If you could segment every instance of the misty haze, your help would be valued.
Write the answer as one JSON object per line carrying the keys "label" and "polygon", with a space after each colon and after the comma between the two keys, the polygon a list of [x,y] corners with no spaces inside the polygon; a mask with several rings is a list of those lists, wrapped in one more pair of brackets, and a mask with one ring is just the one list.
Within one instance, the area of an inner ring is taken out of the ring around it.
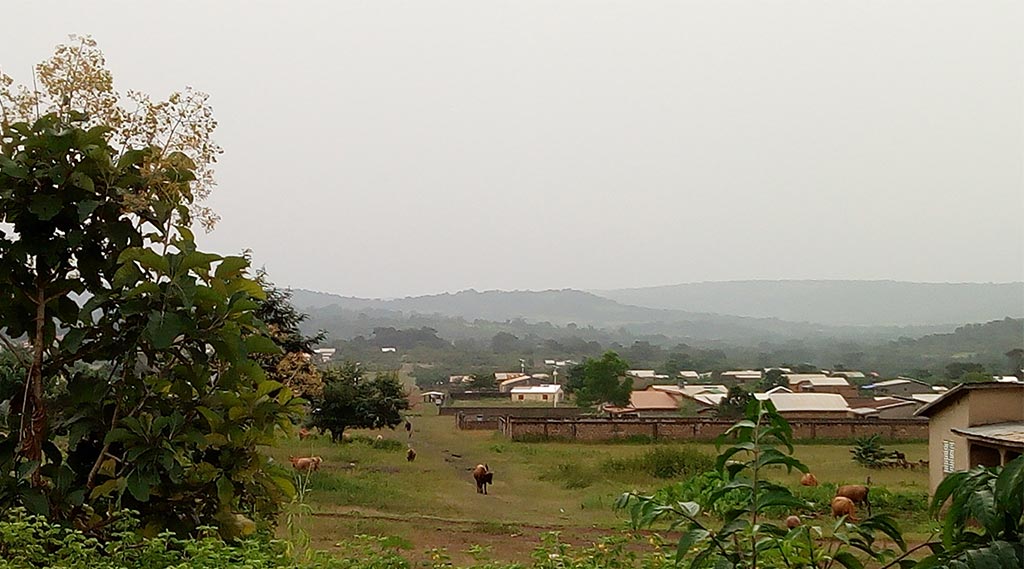
{"label": "misty haze", "polygon": [[1024,33],[1024,3],[1016,1],[562,0],[543,2],[492,0],[65,2],[43,0],[3,6],[0,62],[0,567],[281,567],[367,569],[598,569],[1024,567]]}

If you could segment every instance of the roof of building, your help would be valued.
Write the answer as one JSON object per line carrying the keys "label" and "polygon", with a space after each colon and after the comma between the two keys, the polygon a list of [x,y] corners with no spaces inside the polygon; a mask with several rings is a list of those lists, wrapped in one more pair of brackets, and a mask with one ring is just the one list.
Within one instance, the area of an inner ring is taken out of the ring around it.
{"label": "roof of building", "polygon": [[831,386],[850,386],[849,382],[843,377],[831,377],[822,376],[818,377],[811,377],[794,381],[793,379],[788,380],[790,385],[808,384],[812,386],[822,387]]}
{"label": "roof of building", "polygon": [[692,399],[701,404],[708,406],[714,406],[727,396],[728,390],[726,386],[716,384],[714,385],[687,385],[683,386],[673,385],[652,385],[647,388],[648,391],[658,391],[666,393],[678,395]]}
{"label": "roof of building", "polygon": [[680,377],[687,378],[699,378],[700,376],[699,372],[690,370],[686,370],[684,371],[679,371],[678,374]]}
{"label": "roof of building", "polygon": [[421,393],[421,396],[442,396],[447,395],[443,392],[435,391],[427,391],[429,392],[425,392]]}
{"label": "roof of building", "polygon": [[658,390],[631,391],[629,408],[636,410],[672,410],[679,409],[680,405],[679,398],[667,392]]}
{"label": "roof of building", "polygon": [[511,377],[507,379],[501,380],[499,383],[500,386],[505,386],[523,381],[534,379],[531,376],[523,374],[517,376]]}
{"label": "roof of building", "polygon": [[960,384],[946,392],[942,394],[938,398],[922,407],[915,412],[915,415],[921,416],[930,417],[961,397],[970,391],[981,390],[1002,390],[1011,391],[1020,389],[1024,391],[1024,384],[1018,383],[992,382]]}
{"label": "roof of building", "polygon": [[820,411],[849,411],[848,403],[842,395],[830,393],[756,393],[755,398],[762,400],[770,400],[779,412]]}
{"label": "roof of building", "polygon": [[833,375],[840,375],[849,378],[862,378],[866,376],[863,372],[854,370],[836,370],[832,371]]}
{"label": "roof of building", "polygon": [[785,393],[793,393],[793,391],[785,386],[779,385],[770,389],[765,392],[766,394]]}
{"label": "roof of building", "polygon": [[626,376],[632,376],[635,378],[654,378],[654,369],[626,369]]}
{"label": "roof of building", "polygon": [[913,394],[908,397],[915,401],[922,403],[930,403],[936,400],[943,395],[941,393],[923,393],[919,394]]}
{"label": "roof of building", "polygon": [[789,374],[782,374],[786,378],[790,385],[795,385],[799,383],[813,379],[827,379],[826,375],[822,373],[814,373],[806,374],[793,373]]}
{"label": "roof of building", "polygon": [[960,434],[970,439],[1006,445],[1024,449],[1024,422],[1006,422],[1000,423],[963,428],[957,428],[951,429],[955,433]]}
{"label": "roof of building", "polygon": [[532,386],[516,387],[512,388],[511,393],[516,394],[525,394],[529,393],[548,394],[556,393],[562,390],[561,385],[553,384],[543,384],[545,385]]}
{"label": "roof of building", "polygon": [[517,377],[523,376],[527,374],[520,372],[495,372],[494,375],[496,380],[501,381],[512,378]]}

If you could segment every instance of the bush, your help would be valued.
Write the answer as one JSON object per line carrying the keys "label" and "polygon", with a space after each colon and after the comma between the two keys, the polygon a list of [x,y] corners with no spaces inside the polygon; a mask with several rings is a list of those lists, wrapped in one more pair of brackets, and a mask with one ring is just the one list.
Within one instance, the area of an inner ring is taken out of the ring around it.
{"label": "bush", "polygon": [[695,476],[714,469],[714,459],[708,455],[696,450],[685,447],[656,447],[638,456],[619,459],[610,459],[601,465],[602,470],[609,474],[627,472],[645,474],[659,478],[673,478],[679,476]]}
{"label": "bush", "polygon": [[353,435],[350,440],[353,443],[358,443],[365,444],[379,450],[398,451],[406,451],[406,444],[400,441],[391,439],[384,439],[378,440],[374,437],[358,435]]}
{"label": "bush", "polygon": [[540,476],[540,480],[559,482],[564,489],[582,489],[590,486],[597,480],[597,474],[593,469],[577,463],[562,463],[557,465],[554,469]]}

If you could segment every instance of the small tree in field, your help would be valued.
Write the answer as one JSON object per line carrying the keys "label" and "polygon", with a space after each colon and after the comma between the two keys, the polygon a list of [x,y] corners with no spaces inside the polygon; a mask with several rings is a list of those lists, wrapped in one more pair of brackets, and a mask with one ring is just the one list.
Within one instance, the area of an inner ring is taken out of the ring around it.
{"label": "small tree in field", "polygon": [[359,364],[347,363],[340,367],[328,369],[324,374],[324,385],[322,395],[312,398],[309,425],[330,433],[333,441],[341,441],[345,428],[379,429],[384,427],[393,428],[403,422],[402,411],[409,409],[407,395],[395,372],[377,373],[373,379],[367,379]]}
{"label": "small tree in field", "polygon": [[750,401],[755,398],[750,393],[738,386],[734,386],[729,389],[727,396],[719,404],[717,408],[717,413],[719,418],[735,419],[743,416]]}
{"label": "small tree in field", "polygon": [[568,388],[575,393],[578,404],[582,406],[587,406],[599,403],[609,403],[614,405],[623,406],[629,404],[632,387],[632,380],[624,376],[629,368],[629,364],[615,352],[609,351],[598,359],[588,359],[583,364],[570,368],[569,375]]}

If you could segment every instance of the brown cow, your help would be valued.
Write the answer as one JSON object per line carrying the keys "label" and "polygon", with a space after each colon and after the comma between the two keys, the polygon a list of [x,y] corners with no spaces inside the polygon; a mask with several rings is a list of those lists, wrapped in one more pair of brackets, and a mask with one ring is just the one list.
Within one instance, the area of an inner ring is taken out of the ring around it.
{"label": "brown cow", "polygon": [[303,472],[318,471],[323,460],[320,456],[314,456],[312,457],[288,457],[294,469]]}
{"label": "brown cow", "polygon": [[406,457],[408,462],[411,462],[415,460],[416,456],[416,452],[412,447],[408,447],[407,453]]}
{"label": "brown cow", "polygon": [[803,486],[807,486],[814,487],[818,486],[818,481],[812,473],[808,472],[801,477],[800,484]]}
{"label": "brown cow", "polygon": [[850,499],[853,503],[858,505],[863,504],[866,506],[869,517],[871,514],[871,506],[869,500],[869,487],[862,485],[843,485],[838,488],[836,492],[836,497],[844,497]]}
{"label": "brown cow", "polygon": [[304,440],[308,438],[311,434],[311,432],[306,428],[304,427],[299,430],[298,435],[298,436],[300,440]]}
{"label": "brown cow", "polygon": [[785,524],[788,529],[793,529],[801,525],[801,520],[799,516],[794,515],[790,515],[785,519]]}
{"label": "brown cow", "polygon": [[476,485],[478,493],[487,494],[487,485],[493,483],[493,472],[489,471],[489,467],[485,464],[478,464],[473,470],[472,472]]}
{"label": "brown cow", "polygon": [[837,518],[845,515],[849,521],[856,521],[855,514],[855,509],[854,502],[849,498],[842,496],[835,496],[831,503],[832,515]]}

